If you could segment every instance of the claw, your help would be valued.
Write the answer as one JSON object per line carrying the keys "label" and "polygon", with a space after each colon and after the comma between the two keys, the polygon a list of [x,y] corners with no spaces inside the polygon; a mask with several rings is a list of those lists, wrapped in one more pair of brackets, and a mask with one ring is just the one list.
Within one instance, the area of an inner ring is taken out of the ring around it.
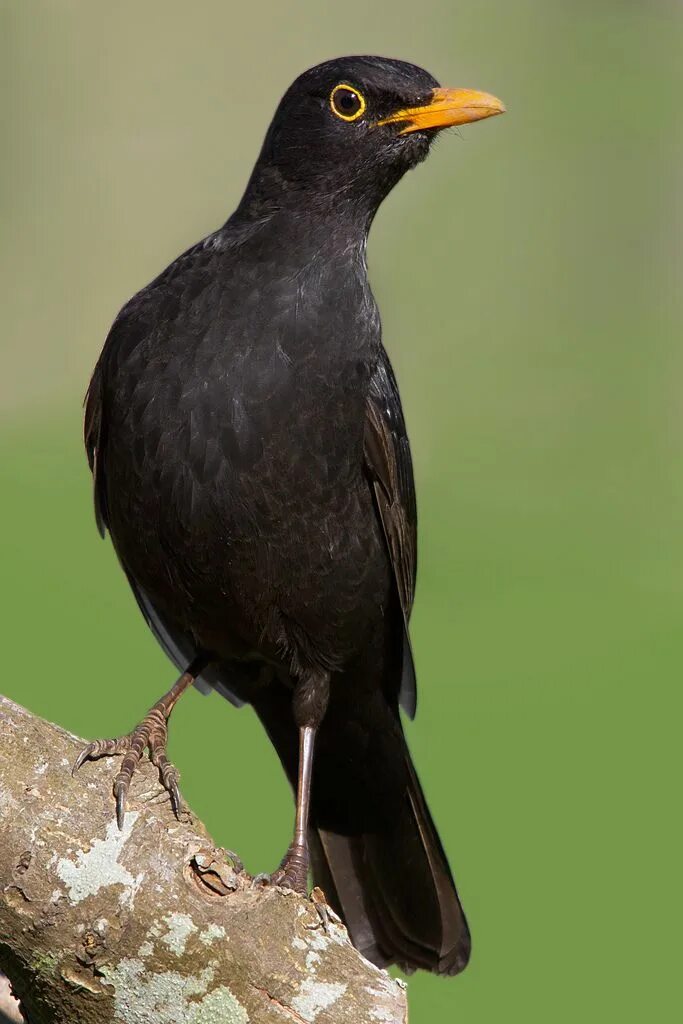
{"label": "claw", "polygon": [[94,746],[94,744],[90,743],[81,751],[72,767],[71,776],[72,774],[72,779],[83,764],[90,756],[91,750]]}
{"label": "claw", "polygon": [[168,789],[171,801],[172,808],[176,819],[180,819],[181,814],[183,810],[181,799],[177,782],[172,781],[169,785]]}
{"label": "claw", "polygon": [[125,806],[128,784],[125,780],[117,777],[113,786],[113,792],[116,802],[116,813],[118,828],[122,832],[125,818]]}

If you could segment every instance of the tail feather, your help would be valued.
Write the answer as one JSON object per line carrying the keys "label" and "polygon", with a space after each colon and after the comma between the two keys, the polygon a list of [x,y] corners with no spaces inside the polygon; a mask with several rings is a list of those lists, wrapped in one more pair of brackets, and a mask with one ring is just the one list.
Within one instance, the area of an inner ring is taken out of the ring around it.
{"label": "tail feather", "polygon": [[[419,968],[442,974],[457,974],[466,966],[470,953],[469,931],[448,863],[408,751],[398,712],[380,694],[362,701],[334,697],[316,741],[311,810],[310,846],[314,879],[345,923],[358,950],[379,966],[396,964],[409,971]],[[297,780],[296,733],[285,694],[280,699],[271,692],[269,700],[254,704],[277,750],[293,786]]]}
{"label": "tail feather", "polygon": [[311,844],[314,877],[346,924],[356,947],[379,967],[394,963],[408,971],[418,968],[451,975],[461,972],[469,960],[471,945],[468,927],[445,855],[406,748],[406,758],[409,781],[402,810],[394,819],[393,828],[351,837],[321,829],[314,831]]}
{"label": "tail feather", "polygon": [[370,921],[371,910],[368,906],[367,893],[360,878],[356,864],[362,861],[362,839],[312,828],[309,837],[313,875],[316,884],[324,891],[327,901],[345,923],[354,944],[361,954],[380,967],[387,967],[392,961],[381,949]]}

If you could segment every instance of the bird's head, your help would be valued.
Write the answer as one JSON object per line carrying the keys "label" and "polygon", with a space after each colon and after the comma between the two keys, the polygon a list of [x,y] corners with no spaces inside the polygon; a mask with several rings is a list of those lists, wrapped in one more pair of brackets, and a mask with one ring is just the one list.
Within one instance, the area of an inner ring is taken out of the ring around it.
{"label": "bird's head", "polygon": [[313,208],[335,206],[366,212],[371,218],[380,203],[405,172],[425,158],[438,131],[501,113],[506,109],[497,97],[467,89],[444,89],[426,70],[406,62],[370,56],[337,58],[313,67],[297,78],[284,95],[271,122],[250,186],[252,197],[280,204],[309,202]]}

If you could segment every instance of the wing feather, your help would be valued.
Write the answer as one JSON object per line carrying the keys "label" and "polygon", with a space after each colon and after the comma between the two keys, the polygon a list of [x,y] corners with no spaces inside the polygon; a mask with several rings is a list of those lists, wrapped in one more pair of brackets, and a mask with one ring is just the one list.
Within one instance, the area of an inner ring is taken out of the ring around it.
{"label": "wing feather", "polygon": [[411,454],[396,380],[387,355],[383,352],[372,377],[366,407],[365,434],[365,463],[372,485],[376,504],[386,541],[403,615],[403,668],[399,702],[410,717],[414,717],[416,706],[416,680],[408,628],[414,597],[417,566],[417,512]]}
{"label": "wing feather", "polygon": [[[108,527],[107,494],[105,472],[105,423],[101,379],[101,370],[99,362],[93,374],[85,399],[84,442],[93,479],[95,517],[99,534],[104,537]],[[179,671],[183,672],[199,653],[193,639],[163,616],[150,597],[128,570],[125,564],[121,563],[143,617],[161,647]],[[231,692],[219,668],[210,663],[194,683],[198,690],[205,694],[214,689],[236,706],[242,706],[243,702]]]}

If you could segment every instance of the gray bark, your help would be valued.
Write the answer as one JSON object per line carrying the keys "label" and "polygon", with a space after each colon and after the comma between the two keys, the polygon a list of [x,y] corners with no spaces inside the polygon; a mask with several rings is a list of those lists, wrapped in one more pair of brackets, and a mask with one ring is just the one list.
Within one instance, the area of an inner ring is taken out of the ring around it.
{"label": "gray bark", "polygon": [[0,696],[0,969],[7,974],[31,1024],[249,1024],[406,1024],[405,987],[360,957],[336,916],[325,927],[315,905],[319,892],[308,899],[274,887],[255,889],[193,817],[176,822],[155,770],[146,760],[132,782],[123,831],[117,830],[111,793],[112,761],[85,764],[74,780],[69,771],[84,742]]}

